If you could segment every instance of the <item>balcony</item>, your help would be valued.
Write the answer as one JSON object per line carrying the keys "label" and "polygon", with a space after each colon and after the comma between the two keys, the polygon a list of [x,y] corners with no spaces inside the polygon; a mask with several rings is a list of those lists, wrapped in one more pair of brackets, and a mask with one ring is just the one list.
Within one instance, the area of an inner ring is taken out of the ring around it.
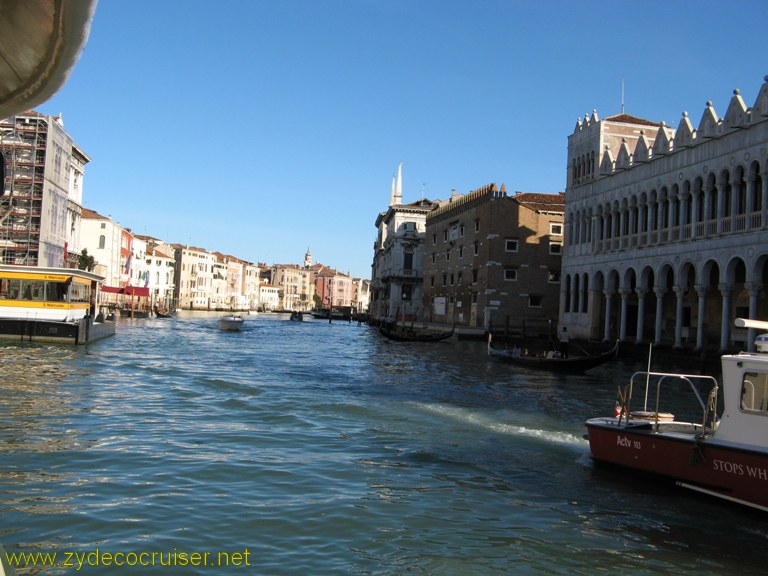
{"label": "balcony", "polygon": [[383,271],[381,275],[382,279],[386,280],[391,278],[400,279],[420,279],[423,275],[421,271],[412,269],[407,269],[401,268],[399,269],[391,269]]}

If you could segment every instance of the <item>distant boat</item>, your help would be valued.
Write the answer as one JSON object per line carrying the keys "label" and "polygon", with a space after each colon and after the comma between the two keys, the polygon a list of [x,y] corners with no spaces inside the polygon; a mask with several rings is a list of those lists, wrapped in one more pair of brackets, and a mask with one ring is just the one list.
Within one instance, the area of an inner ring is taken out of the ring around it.
{"label": "distant boat", "polygon": [[312,317],[318,319],[328,319],[337,320],[342,320],[351,321],[352,317],[351,307],[333,307],[332,311],[325,307],[323,308],[316,308],[311,311]]}
{"label": "distant boat", "polygon": [[240,331],[244,323],[244,319],[242,315],[236,314],[231,314],[229,315],[225,315],[219,318],[218,324],[218,328],[223,331]]}
{"label": "distant boat", "polygon": [[533,369],[540,369],[552,371],[572,372],[576,373],[585,371],[610,361],[618,356],[619,344],[618,340],[612,348],[599,354],[593,355],[571,356],[567,358],[560,357],[557,353],[551,351],[539,356],[525,355],[522,350],[493,348],[492,343],[492,335],[489,334],[487,350],[489,356],[510,363]]}
{"label": "distant boat", "polygon": [[162,312],[161,312],[159,308],[156,304],[154,307],[154,313],[156,318],[171,318],[173,314]]}
{"label": "distant boat", "polygon": [[435,342],[445,340],[453,336],[454,330],[454,326],[448,331],[436,331],[403,327],[391,324],[381,324],[379,331],[382,335],[391,340],[409,342]]}
{"label": "distant boat", "polygon": [[304,319],[303,314],[304,313],[299,311],[295,311],[293,312],[292,312],[289,319],[292,321],[302,322]]}

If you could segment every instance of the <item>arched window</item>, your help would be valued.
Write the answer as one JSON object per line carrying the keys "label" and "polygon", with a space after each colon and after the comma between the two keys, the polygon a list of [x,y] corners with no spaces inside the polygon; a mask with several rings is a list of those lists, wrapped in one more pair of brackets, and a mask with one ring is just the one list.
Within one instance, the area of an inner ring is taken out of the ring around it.
{"label": "arched window", "polygon": [[100,235],[99,240],[99,249],[104,249],[105,247],[105,237],[104,235]]}

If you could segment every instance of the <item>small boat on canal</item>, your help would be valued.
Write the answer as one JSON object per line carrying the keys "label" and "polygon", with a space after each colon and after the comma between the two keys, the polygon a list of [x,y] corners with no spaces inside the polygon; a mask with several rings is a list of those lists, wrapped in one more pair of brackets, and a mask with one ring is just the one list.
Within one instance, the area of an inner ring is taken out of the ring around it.
{"label": "small boat on canal", "polygon": [[489,333],[487,350],[489,356],[498,360],[536,370],[559,371],[564,372],[579,373],[604,364],[616,358],[619,350],[619,342],[617,341],[612,348],[599,354],[562,357],[556,351],[550,351],[536,355],[529,355],[522,349],[515,347],[511,349],[507,348],[496,348],[492,346],[492,335]]}
{"label": "small boat on canal", "polygon": [[[593,418],[585,421],[592,459],[598,463],[606,463],[674,481],[678,486],[768,512],[768,333],[756,337],[756,352],[722,355],[722,415],[717,414],[719,387],[716,378],[709,376],[652,372],[636,372],[624,388],[619,387],[615,415]],[[736,319],[736,327],[768,331],[768,322]],[[679,408],[687,413],[700,415],[687,421],[678,421],[670,410]],[[679,405],[684,391],[692,406]],[[643,409],[633,410],[635,403]]]}
{"label": "small boat on canal", "polygon": [[438,331],[401,326],[383,323],[379,329],[380,334],[393,341],[410,342],[436,342],[446,340],[452,337],[454,333],[454,327],[447,331]]}
{"label": "small boat on canal", "polygon": [[218,328],[223,331],[231,332],[240,331],[245,321],[242,315],[238,314],[229,314],[220,317],[218,321]]}

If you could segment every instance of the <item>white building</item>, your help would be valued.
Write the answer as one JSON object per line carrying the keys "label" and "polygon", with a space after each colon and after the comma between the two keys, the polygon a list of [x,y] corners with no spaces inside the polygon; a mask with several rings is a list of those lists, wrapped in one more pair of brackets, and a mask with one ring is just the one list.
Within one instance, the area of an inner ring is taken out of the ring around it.
{"label": "white building", "polygon": [[374,247],[374,254],[372,268],[370,313],[373,320],[393,320],[396,315],[409,318],[418,314],[423,298],[423,288],[426,220],[427,214],[438,205],[426,199],[407,204],[402,204],[402,164],[398,168],[397,178],[393,178],[389,209],[379,214],[375,224],[379,232]]}
{"label": "white building", "polygon": [[260,299],[261,295],[260,284],[261,286],[260,271],[260,266],[251,263],[244,262],[242,275],[244,302],[245,310],[258,310],[262,307]]}
{"label": "white building", "polygon": [[768,318],[768,102],[768,76],[753,106],[748,107],[736,89],[722,119],[708,102],[696,128],[685,112],[676,130],[659,123],[621,114],[600,120],[596,113],[579,120],[568,140],[568,168],[566,198],[566,243],[562,274],[560,320],[574,335],[590,339],[648,341],[682,347],[727,349],[752,344],[755,334],[734,328],[735,317]]}
{"label": "white building", "polygon": [[143,240],[146,246],[142,268],[143,272],[142,276],[144,284],[149,290],[152,310],[156,305],[162,310],[170,310],[176,307],[174,296],[175,261],[173,247],[168,244],[150,236],[142,236],[136,235],[135,238]]}
{"label": "white building", "polygon": [[354,312],[360,314],[368,313],[370,304],[371,286],[371,280],[360,278],[353,278],[353,300],[352,304]]}
{"label": "white building", "polygon": [[271,284],[261,284],[259,290],[259,311],[272,311],[280,309],[280,305],[279,288]]}
{"label": "white building", "polygon": [[184,245],[174,244],[174,256],[176,263],[175,269],[176,299],[180,308],[187,309],[209,310],[213,309],[213,282],[214,270],[217,259],[215,255],[204,249]]}
{"label": "white building", "polygon": [[121,255],[121,248],[123,241],[123,228],[109,216],[103,216],[94,211],[83,207],[81,221],[80,244],[96,261],[94,272],[104,277],[106,286],[119,287],[124,286],[127,282],[127,277],[124,273],[125,267],[125,262]]}

